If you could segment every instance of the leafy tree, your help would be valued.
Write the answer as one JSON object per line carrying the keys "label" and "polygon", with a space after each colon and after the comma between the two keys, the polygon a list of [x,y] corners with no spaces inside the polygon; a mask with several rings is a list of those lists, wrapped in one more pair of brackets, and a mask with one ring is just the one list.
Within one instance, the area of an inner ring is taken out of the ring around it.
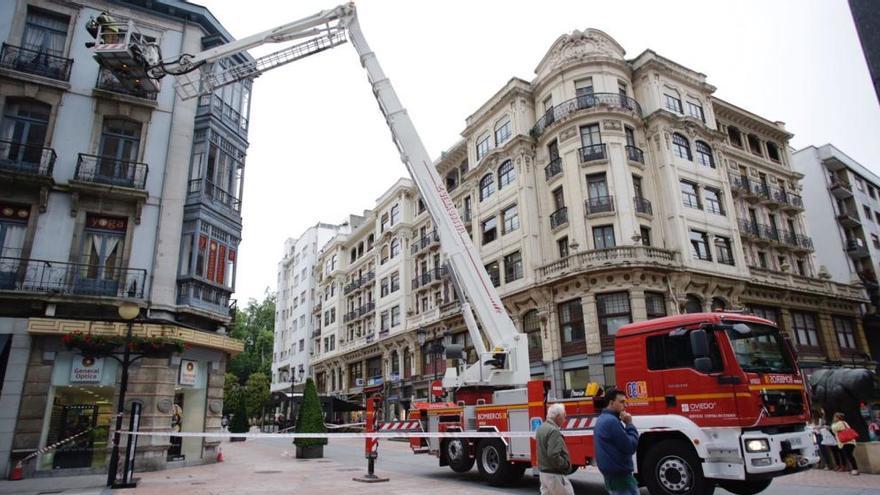
{"label": "leafy tree", "polygon": [[[308,378],[305,385],[302,404],[298,415],[295,430],[296,433],[325,433],[326,429],[324,423],[324,415],[320,405],[316,387],[312,378]],[[296,438],[293,443],[299,447],[323,446],[327,444],[327,438]]]}
{"label": "leafy tree", "polygon": [[249,417],[263,416],[263,408],[268,401],[270,396],[270,382],[268,377],[262,373],[258,372],[250,375],[243,390],[247,410]]}
{"label": "leafy tree", "polygon": [[276,307],[275,303],[276,295],[267,291],[264,300],[260,302],[251,299],[245,309],[237,312],[230,336],[244,342],[244,350],[231,360],[226,370],[236,375],[239,384],[245,383],[253,373],[262,373],[267,376],[271,376],[271,365],[274,347],[274,324]]}

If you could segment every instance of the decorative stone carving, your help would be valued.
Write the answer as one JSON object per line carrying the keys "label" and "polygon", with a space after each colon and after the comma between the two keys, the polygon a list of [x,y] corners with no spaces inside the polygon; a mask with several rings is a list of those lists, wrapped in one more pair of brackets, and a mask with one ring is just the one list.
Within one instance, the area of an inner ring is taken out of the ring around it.
{"label": "decorative stone carving", "polygon": [[594,29],[588,29],[584,32],[576,30],[568,35],[564,35],[555,43],[547,57],[547,66],[552,69],[571,61],[576,61],[591,56],[604,56],[622,60],[625,53],[621,46],[609,36],[601,31]]}
{"label": "decorative stone carving", "polygon": [[558,141],[563,142],[575,137],[577,134],[577,130],[575,126],[570,127],[565,129],[560,132],[560,137]]}
{"label": "decorative stone carving", "polygon": [[607,130],[622,130],[622,124],[620,121],[614,120],[604,120],[603,123],[603,128]]}
{"label": "decorative stone carving", "polygon": [[173,406],[173,402],[170,398],[165,398],[158,401],[156,406],[158,411],[165,414],[170,413]]}
{"label": "decorative stone carving", "polygon": [[220,414],[222,411],[222,402],[218,400],[212,400],[211,402],[210,400],[208,407],[210,412],[214,414]]}

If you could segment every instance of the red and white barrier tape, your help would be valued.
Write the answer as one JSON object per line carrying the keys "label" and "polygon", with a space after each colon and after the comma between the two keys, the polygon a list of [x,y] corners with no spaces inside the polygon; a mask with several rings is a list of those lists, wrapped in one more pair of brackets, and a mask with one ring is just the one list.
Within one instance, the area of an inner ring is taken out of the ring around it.
{"label": "red and white barrier tape", "polygon": [[[358,439],[369,438],[378,439],[401,438],[531,438],[535,436],[535,431],[511,431],[507,432],[489,431],[477,432],[473,431],[459,432],[426,432],[406,431],[384,432],[308,433],[256,433],[192,432],[138,432],[120,431],[121,434],[147,436],[209,438],[281,438],[285,439],[308,438],[317,438]],[[568,431],[562,430],[562,434],[569,437],[592,436],[593,432],[589,430],[578,430]]]}
{"label": "red and white barrier tape", "polygon": [[93,428],[89,428],[85,430],[72,436],[42,448],[36,451],[21,459],[21,462],[24,462],[32,458],[47,452],[56,448],[64,444],[93,430]]}

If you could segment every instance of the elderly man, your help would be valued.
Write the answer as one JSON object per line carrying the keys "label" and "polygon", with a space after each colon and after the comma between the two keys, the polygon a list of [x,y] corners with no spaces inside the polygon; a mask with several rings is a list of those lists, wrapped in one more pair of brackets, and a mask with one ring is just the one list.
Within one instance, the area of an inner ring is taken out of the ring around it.
{"label": "elderly man", "polygon": [[574,495],[574,491],[570,482],[566,477],[571,471],[569,456],[564,439],[559,429],[566,419],[566,415],[564,405],[556,403],[549,406],[545,422],[537,429],[536,436],[537,452],[540,482],[540,495]]}

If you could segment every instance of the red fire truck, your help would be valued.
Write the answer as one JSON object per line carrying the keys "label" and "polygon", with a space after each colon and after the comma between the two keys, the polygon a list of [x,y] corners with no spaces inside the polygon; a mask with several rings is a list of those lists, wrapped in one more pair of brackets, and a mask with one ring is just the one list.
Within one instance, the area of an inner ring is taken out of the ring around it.
{"label": "red fire truck", "polygon": [[[806,469],[819,461],[810,433],[804,431],[809,412],[804,387],[793,350],[772,322],[745,314],[725,313],[702,313],[667,317],[627,325],[618,330],[615,346],[617,385],[627,393],[628,408],[641,435],[635,462],[638,480],[654,495],[711,494],[716,485],[738,494],[758,493],[767,487],[775,477]],[[562,431],[585,430],[587,435],[565,438],[573,466],[582,467],[592,464],[594,451],[591,429],[603,406],[601,397],[554,399],[548,398],[549,380],[533,380],[523,389],[464,391],[451,402],[419,405],[409,418],[421,420],[424,431],[533,431],[543,420],[549,402],[564,403],[568,417]],[[411,439],[414,452],[438,455],[440,464],[464,473],[477,464],[480,474],[492,485],[510,484],[537,463],[534,440],[528,438],[470,439]]]}

